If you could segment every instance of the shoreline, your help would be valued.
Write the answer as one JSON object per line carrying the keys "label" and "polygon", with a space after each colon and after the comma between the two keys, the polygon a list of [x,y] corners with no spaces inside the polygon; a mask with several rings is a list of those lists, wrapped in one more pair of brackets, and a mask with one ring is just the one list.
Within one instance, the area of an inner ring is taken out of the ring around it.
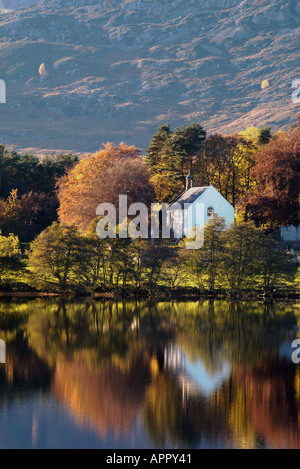
{"label": "shoreline", "polygon": [[74,298],[89,298],[113,300],[113,299],[124,300],[137,300],[141,301],[162,300],[175,300],[179,301],[184,300],[188,301],[204,299],[205,300],[250,300],[269,301],[278,300],[300,300],[300,292],[279,292],[271,294],[264,294],[263,292],[249,291],[239,293],[235,295],[223,292],[210,293],[206,292],[201,293],[191,292],[157,292],[154,294],[135,294],[131,292],[125,292],[121,293],[115,292],[74,293],[36,292],[14,292],[4,291],[0,293],[0,298]]}

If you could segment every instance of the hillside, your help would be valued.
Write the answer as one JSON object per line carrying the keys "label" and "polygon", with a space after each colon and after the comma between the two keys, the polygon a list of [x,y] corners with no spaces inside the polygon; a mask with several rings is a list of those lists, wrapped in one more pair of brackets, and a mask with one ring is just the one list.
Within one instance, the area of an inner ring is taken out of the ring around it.
{"label": "hillside", "polygon": [[0,11],[1,9],[6,10],[12,10],[22,8],[26,6],[33,5],[39,2],[36,0],[0,0]]}
{"label": "hillside", "polygon": [[[111,140],[117,143],[122,140],[145,148],[159,123],[168,122],[174,127],[193,121],[201,123],[207,131],[233,132],[254,125],[271,125],[274,130],[294,123],[296,114],[300,112],[300,106],[291,103],[292,81],[300,77],[300,2],[293,0],[144,0],[48,0],[37,4],[32,0],[0,0],[0,8],[23,8],[0,13],[0,78],[7,82],[7,105],[0,105],[1,140],[20,149],[94,151],[105,141]],[[265,78],[271,85],[262,91],[261,84]],[[41,63],[45,63],[43,77],[38,73]]]}

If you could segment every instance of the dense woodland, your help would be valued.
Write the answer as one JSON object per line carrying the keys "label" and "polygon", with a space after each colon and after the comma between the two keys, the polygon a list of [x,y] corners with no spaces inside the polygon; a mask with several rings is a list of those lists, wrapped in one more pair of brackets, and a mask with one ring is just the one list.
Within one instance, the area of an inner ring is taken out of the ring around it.
{"label": "dense woodland", "polygon": [[[172,131],[169,125],[161,125],[151,140],[145,156],[134,146],[106,144],[102,150],[90,155],[57,154],[40,158],[27,154],[20,155],[0,145],[0,290],[5,291],[34,291],[68,293],[68,292],[134,295],[207,294],[228,294],[236,296],[249,292],[268,295],[280,292],[297,292],[297,264],[276,239],[276,230],[280,225],[299,224],[300,142],[300,117],[297,125],[286,131],[272,132],[270,128],[257,129],[253,127],[234,135],[208,135],[200,124],[192,124]],[[99,239],[96,234],[96,208],[102,202],[114,203],[118,208],[119,194],[127,194],[129,202],[145,202],[148,206],[153,202],[173,202],[185,188],[185,178],[190,169],[193,174],[195,186],[213,185],[236,209],[236,225],[225,231],[223,219],[213,217],[205,229],[204,246],[201,250],[187,251],[183,244],[168,240]]]}

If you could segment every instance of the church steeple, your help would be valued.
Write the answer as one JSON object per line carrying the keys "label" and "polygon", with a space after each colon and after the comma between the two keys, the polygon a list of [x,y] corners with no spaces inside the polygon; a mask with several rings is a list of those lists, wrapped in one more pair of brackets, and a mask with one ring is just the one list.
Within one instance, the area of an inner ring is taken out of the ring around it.
{"label": "church steeple", "polygon": [[193,177],[190,169],[188,176],[186,178],[186,190],[188,190],[193,187]]}

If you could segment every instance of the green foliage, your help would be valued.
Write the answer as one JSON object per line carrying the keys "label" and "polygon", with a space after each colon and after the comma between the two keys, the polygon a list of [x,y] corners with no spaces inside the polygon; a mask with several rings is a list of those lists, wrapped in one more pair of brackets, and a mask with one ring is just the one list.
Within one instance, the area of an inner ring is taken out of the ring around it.
{"label": "green foliage", "polygon": [[71,290],[74,285],[74,268],[82,261],[82,257],[86,255],[82,241],[80,236],[75,228],[65,226],[55,222],[38,236],[31,244],[28,254],[33,286],[43,289],[57,289],[62,293]]}
{"label": "green foliage", "polygon": [[28,154],[19,155],[13,151],[8,151],[3,144],[0,147],[0,198],[4,199],[8,197],[12,190],[17,189],[19,194],[22,195],[30,192],[43,193],[54,195],[57,179],[65,174],[66,170],[74,166],[79,160],[78,156],[67,154],[50,155],[41,159],[35,156]]}
{"label": "green foliage", "polygon": [[0,287],[7,283],[8,279],[12,283],[16,273],[18,273],[22,269],[23,265],[20,258],[20,250],[19,241],[18,237],[12,234],[5,236],[3,236],[0,230]]}
{"label": "green foliage", "polygon": [[177,195],[183,191],[185,187],[185,179],[189,169],[196,165],[201,157],[201,151],[206,134],[201,125],[194,123],[182,128],[178,128],[172,133],[169,125],[160,126],[157,132],[153,137],[148,149],[146,159],[150,172],[152,176],[151,180],[158,201],[171,201]]}
{"label": "green foliage", "polygon": [[266,235],[264,231],[255,227],[251,222],[233,225],[226,230],[223,219],[215,217],[207,224],[204,230],[204,245],[202,249],[193,251],[189,254],[187,263],[190,275],[200,290],[208,289],[211,293],[216,290],[228,291],[232,295],[238,295],[244,290],[251,290],[256,289],[266,294],[273,293],[276,288],[293,281],[295,270],[289,254],[283,250],[278,242],[270,235]]}
{"label": "green foliage", "polygon": [[272,292],[282,284],[287,284],[294,280],[295,266],[291,261],[291,255],[281,248],[280,243],[271,235],[265,235],[264,231],[260,230],[255,253],[255,264],[256,273],[258,276],[258,285],[263,288],[265,293]]}
{"label": "green foliage", "polygon": [[[26,243],[32,242],[29,253],[29,269],[32,285],[38,289],[63,292],[76,291],[84,292],[107,291],[155,294],[160,289],[168,288],[172,293],[181,287],[190,287],[211,293],[221,290],[237,295],[248,289],[256,289],[267,294],[292,281],[294,270],[286,253],[282,251],[275,239],[244,220],[251,219],[259,226],[275,227],[279,224],[296,223],[299,210],[299,128],[271,135],[270,127],[259,129],[252,127],[238,134],[226,136],[217,134],[207,137],[201,125],[193,124],[172,131],[168,124],[159,127],[150,144],[146,155],[147,169],[138,149],[121,144],[118,148],[108,143],[100,153],[85,158],[66,176],[66,172],[78,162],[78,157],[68,154],[51,155],[40,159],[32,155],[18,155],[0,145],[0,226],[3,247],[13,239]],[[238,207],[237,225],[225,229],[224,221],[215,217],[205,226],[204,247],[188,253],[183,247],[164,240],[98,239],[95,233],[95,210],[98,203],[106,198],[117,201],[121,186],[132,194],[132,202],[138,197],[150,203],[154,188],[157,200],[170,202],[185,189],[186,174],[192,168],[195,185],[212,185],[233,205]],[[22,268],[19,253],[1,256],[2,279]],[[72,224],[87,230],[90,220],[94,220],[90,231],[83,236]],[[60,177],[60,206],[55,190]],[[56,223],[58,210],[66,225]],[[109,193],[107,183],[107,171],[110,175]],[[116,163],[112,172],[112,158]]]}
{"label": "green foliage", "polygon": [[207,288],[212,293],[215,289],[216,283],[218,278],[221,274],[220,267],[221,256],[223,252],[223,243],[222,234],[225,227],[225,221],[217,217],[213,217],[207,224],[204,230],[204,246],[200,249],[191,251],[187,264],[191,275],[200,290]]}
{"label": "green foliage", "polygon": [[153,136],[149,146],[146,153],[146,161],[149,168],[151,171],[152,169],[155,171],[160,161],[160,156],[163,149],[167,144],[171,133],[170,125],[169,124],[165,125],[161,125],[158,129],[155,135]]}
{"label": "green foliage", "polygon": [[215,216],[207,224],[204,230],[204,246],[197,250],[186,250],[184,241],[177,245],[167,240],[98,239],[93,229],[85,236],[80,235],[75,228],[55,223],[40,234],[31,244],[29,255],[29,267],[31,275],[31,284],[39,289],[63,292],[73,291],[82,292],[117,292],[125,295],[131,292],[137,294],[154,295],[165,289],[173,293],[180,288],[197,287],[200,293],[206,292],[213,294],[219,291],[227,292],[234,296],[240,295],[244,291],[254,290],[266,294],[272,294],[276,289],[294,282],[295,267],[289,256],[272,236],[266,235],[262,229],[258,229],[250,222],[232,226],[226,229],[224,220]]}
{"label": "green foliage", "polygon": [[225,287],[229,289],[232,294],[236,294],[240,292],[252,278],[258,263],[257,254],[259,236],[259,232],[251,222],[238,225],[234,225],[224,232],[222,237],[224,242],[223,251],[221,258],[221,268],[224,276],[223,278]]}
{"label": "green foliage", "polygon": [[18,237],[12,234],[11,233],[8,237],[2,235],[0,230],[0,256],[1,258],[6,257],[10,258],[15,256],[19,254],[19,242]]}
{"label": "green foliage", "polygon": [[145,290],[152,294],[157,288],[161,277],[161,273],[165,260],[169,257],[170,248],[165,241],[149,241],[125,239],[99,239],[92,230],[84,237],[73,227],[53,223],[31,243],[28,258],[31,275],[30,284],[39,289],[63,292],[77,291],[81,292],[106,291],[112,290],[121,292],[130,289],[138,291]]}
{"label": "green foliage", "polygon": [[271,139],[272,138],[271,129],[270,127],[262,127],[264,128],[260,129],[258,138],[258,142],[260,145],[264,145],[268,143]]}
{"label": "green foliage", "polygon": [[7,150],[3,144],[0,147],[0,228],[3,233],[7,235],[12,232],[19,236],[20,240],[24,242],[29,242],[50,224],[57,219],[58,202],[56,194],[56,189],[57,179],[65,174],[68,168],[73,167],[78,161],[78,157],[70,154],[62,154],[46,156],[42,159],[28,154],[18,155],[17,153]]}

